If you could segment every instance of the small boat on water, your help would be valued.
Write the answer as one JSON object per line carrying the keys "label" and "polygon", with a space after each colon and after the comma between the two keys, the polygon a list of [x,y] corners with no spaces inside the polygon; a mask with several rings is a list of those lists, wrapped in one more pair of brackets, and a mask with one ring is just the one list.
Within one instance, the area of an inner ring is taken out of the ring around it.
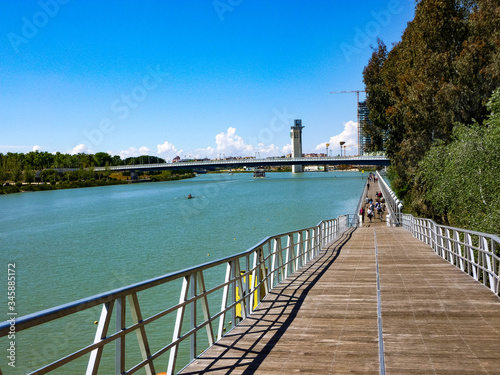
{"label": "small boat on water", "polygon": [[255,168],[254,170],[253,177],[256,178],[264,178],[265,176],[265,169],[263,168]]}

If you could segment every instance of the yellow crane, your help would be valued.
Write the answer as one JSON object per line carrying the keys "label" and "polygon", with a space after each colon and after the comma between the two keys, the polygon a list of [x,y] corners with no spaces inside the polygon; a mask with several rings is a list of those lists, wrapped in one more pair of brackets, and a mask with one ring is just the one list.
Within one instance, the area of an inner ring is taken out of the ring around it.
{"label": "yellow crane", "polygon": [[[363,93],[367,91],[364,90],[353,90],[349,91],[333,91],[329,93],[335,94],[352,93],[356,93],[356,101],[357,121],[357,127],[358,133],[357,137],[358,143],[360,140],[360,122],[358,106],[359,100],[359,93]],[[358,145],[358,155],[360,155],[359,144]]]}

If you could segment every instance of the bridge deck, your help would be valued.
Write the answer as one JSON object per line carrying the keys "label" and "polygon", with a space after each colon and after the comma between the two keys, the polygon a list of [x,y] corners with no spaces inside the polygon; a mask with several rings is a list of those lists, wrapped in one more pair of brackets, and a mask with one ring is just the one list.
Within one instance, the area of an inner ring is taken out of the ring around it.
{"label": "bridge deck", "polygon": [[[413,238],[410,233],[401,228],[391,228],[374,224],[348,233],[327,248],[316,260],[274,289],[250,316],[216,344],[183,370],[183,374],[206,373],[286,374],[299,372],[325,374],[339,373],[378,374],[382,357],[387,374],[454,374],[463,373],[486,374],[500,373],[500,300],[486,288],[433,253],[430,247]],[[380,356],[377,307],[377,266],[376,248],[378,253],[383,349]]]}

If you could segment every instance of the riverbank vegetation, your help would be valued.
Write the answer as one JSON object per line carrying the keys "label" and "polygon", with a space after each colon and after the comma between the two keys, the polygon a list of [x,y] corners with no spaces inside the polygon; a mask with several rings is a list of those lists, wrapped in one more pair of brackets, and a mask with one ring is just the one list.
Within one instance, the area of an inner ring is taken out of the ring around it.
{"label": "riverbank vegetation", "polygon": [[[0,194],[6,194],[27,191],[57,190],[62,189],[113,185],[133,182],[156,181],[169,181],[195,177],[194,173],[190,170],[159,171],[143,172],[132,176],[130,172],[114,173],[107,167],[123,165],[164,163],[166,160],[153,156],[145,155],[138,157],[122,159],[118,156],[114,156],[101,152],[94,154],[78,154],[74,155],[57,153],[53,154],[46,152],[34,151],[26,154],[16,153],[0,154]],[[95,172],[94,167],[105,167],[104,171]]]}
{"label": "riverbank vegetation", "polygon": [[380,39],[363,73],[367,94],[367,103],[372,124],[366,128],[372,139],[371,150],[385,149],[391,160],[392,186],[408,211],[416,215],[431,218],[440,223],[498,234],[500,230],[500,208],[496,188],[499,170],[500,138],[500,14],[500,6],[496,0],[421,0],[416,4],[415,17],[408,25],[400,41],[389,50]]}

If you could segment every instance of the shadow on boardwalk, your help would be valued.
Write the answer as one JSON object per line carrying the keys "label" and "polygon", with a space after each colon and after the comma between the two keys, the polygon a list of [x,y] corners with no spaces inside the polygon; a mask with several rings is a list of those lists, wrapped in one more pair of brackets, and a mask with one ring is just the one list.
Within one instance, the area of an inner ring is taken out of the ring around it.
{"label": "shadow on boardwalk", "polygon": [[350,229],[334,242],[313,262],[298,271],[271,291],[253,313],[238,325],[233,331],[228,333],[221,341],[217,343],[207,352],[194,361],[190,366],[179,373],[186,374],[195,374],[213,372],[229,374],[233,373],[246,374],[254,374],[296,318],[309,292],[339,256],[344,245],[349,241],[355,229]]}

